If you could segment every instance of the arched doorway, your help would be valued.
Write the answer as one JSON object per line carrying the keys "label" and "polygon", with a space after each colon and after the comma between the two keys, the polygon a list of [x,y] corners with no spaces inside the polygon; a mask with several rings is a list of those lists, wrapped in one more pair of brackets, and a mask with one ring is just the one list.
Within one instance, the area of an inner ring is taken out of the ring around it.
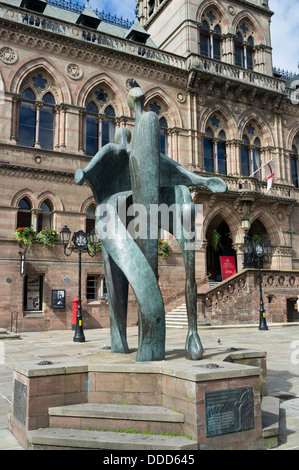
{"label": "arched doorway", "polygon": [[220,256],[233,256],[235,260],[236,270],[237,268],[237,259],[236,252],[233,247],[233,244],[231,236],[230,229],[226,221],[218,214],[210,223],[207,231],[206,236],[208,242],[207,249],[207,254],[206,258],[207,262],[207,273],[210,274],[210,280],[219,282],[222,281],[222,277],[220,260]]}
{"label": "arched doorway", "polygon": [[[266,229],[264,225],[259,219],[255,219],[251,225],[248,234],[251,241],[253,243],[257,241],[261,241],[263,243],[269,242],[270,238]],[[266,263],[267,265],[267,260],[263,258],[260,261],[260,266],[262,269]],[[257,261],[258,260],[254,259],[254,267],[257,268]]]}

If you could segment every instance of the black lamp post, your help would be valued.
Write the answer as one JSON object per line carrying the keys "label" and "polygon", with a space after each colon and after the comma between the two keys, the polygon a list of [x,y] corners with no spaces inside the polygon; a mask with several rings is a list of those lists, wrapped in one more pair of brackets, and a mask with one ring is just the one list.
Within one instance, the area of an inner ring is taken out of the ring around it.
{"label": "black lamp post", "polygon": [[248,234],[250,226],[249,220],[245,215],[242,221],[242,227],[245,233],[244,240],[244,259],[243,268],[254,268],[254,258],[256,258],[258,262],[259,287],[260,293],[260,305],[259,326],[259,330],[268,330],[265,315],[264,305],[262,291],[262,283],[261,270],[260,265],[263,257],[270,258],[272,251],[272,247],[269,242],[263,243],[259,241],[252,243]]}
{"label": "black lamp post", "polygon": [[262,282],[260,266],[261,259],[262,259],[265,253],[265,249],[263,244],[259,241],[258,241],[253,244],[254,253],[257,258],[258,262],[259,283],[260,295],[260,309],[259,326],[259,330],[268,330],[265,315],[263,299],[262,290]]}
{"label": "black lamp post", "polygon": [[[73,251],[79,254],[79,271],[78,294],[78,306],[77,310],[76,323],[75,334],[73,340],[75,342],[85,342],[85,338],[83,330],[82,312],[81,297],[81,258],[83,252],[87,252],[89,256],[94,257],[96,253],[96,235],[94,230],[89,234],[85,233],[84,231],[80,230],[74,233],[72,239],[72,244],[70,246],[71,232],[67,226],[64,226],[60,233],[60,239],[64,245],[64,252],[66,256],[70,256]],[[92,254],[88,248],[88,244],[92,244],[94,247],[94,253]]]}

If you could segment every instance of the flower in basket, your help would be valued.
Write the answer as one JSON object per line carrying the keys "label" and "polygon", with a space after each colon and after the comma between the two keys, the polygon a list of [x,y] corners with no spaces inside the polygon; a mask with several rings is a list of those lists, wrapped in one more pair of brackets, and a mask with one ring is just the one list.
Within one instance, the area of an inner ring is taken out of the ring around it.
{"label": "flower in basket", "polygon": [[35,230],[31,227],[18,227],[15,232],[15,238],[20,242],[21,242],[29,248],[30,248],[32,244],[35,239]]}
{"label": "flower in basket", "polygon": [[159,239],[158,240],[158,255],[159,253],[162,257],[163,258],[167,258],[172,252],[172,251],[169,245],[165,240]]}
{"label": "flower in basket", "polygon": [[95,245],[91,243],[88,244],[88,249],[91,255],[98,254],[102,251],[102,247],[101,240],[98,240]]}
{"label": "flower in basket", "polygon": [[58,234],[56,230],[49,228],[47,228],[43,227],[43,228],[36,236],[36,241],[43,244],[43,246],[49,246],[54,247],[59,240]]}

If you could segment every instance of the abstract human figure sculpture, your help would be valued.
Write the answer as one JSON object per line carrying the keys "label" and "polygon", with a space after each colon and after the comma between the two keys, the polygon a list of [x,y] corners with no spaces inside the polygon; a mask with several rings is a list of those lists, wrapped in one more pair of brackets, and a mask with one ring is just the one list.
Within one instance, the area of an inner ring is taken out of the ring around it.
{"label": "abstract human figure sculpture", "polygon": [[[138,348],[136,358],[137,362],[159,361],[165,359],[165,314],[162,295],[158,283],[158,228],[166,228],[176,236],[182,250],[186,273],[186,298],[188,322],[188,330],[185,348],[185,354],[188,359],[196,360],[202,358],[203,350],[197,330],[197,288],[195,278],[195,251],[186,248],[194,231],[194,206],[187,186],[205,186],[215,193],[221,193],[227,190],[226,183],[219,178],[205,178],[194,174],[160,152],[160,128],[157,115],[153,112],[145,112],[144,107],[145,97],[140,88],[136,86],[129,91],[128,104],[135,113],[135,127],[131,146],[131,132],[126,128],[119,128],[115,136],[115,143],[107,144],[94,157],[84,170],[80,169],[76,171],[75,180],[77,184],[83,184],[86,180],[93,192],[97,207],[96,216],[96,230],[101,239],[110,313],[111,345],[111,352],[129,353],[126,335],[126,327],[128,296],[128,282],[132,286],[138,305]],[[144,208],[145,218],[145,229],[142,236],[134,237],[129,233],[129,219],[126,209],[132,205]],[[161,204],[174,205],[176,212],[169,221],[169,226],[165,227],[162,219],[156,225],[151,219],[151,208]],[[193,214],[189,234],[183,226],[183,217],[186,212]]]}

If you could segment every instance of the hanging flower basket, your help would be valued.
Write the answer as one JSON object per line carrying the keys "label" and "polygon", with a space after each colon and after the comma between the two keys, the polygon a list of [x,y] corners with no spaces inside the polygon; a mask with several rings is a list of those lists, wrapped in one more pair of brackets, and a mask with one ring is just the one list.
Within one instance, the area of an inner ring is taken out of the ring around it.
{"label": "hanging flower basket", "polygon": [[35,239],[35,232],[33,228],[29,227],[18,227],[16,231],[15,232],[15,236],[18,241],[23,243],[28,248],[30,248],[32,244]]}
{"label": "hanging flower basket", "polygon": [[59,237],[57,231],[53,229],[43,227],[43,228],[36,236],[36,241],[43,244],[46,248],[46,246],[55,247],[58,241],[59,241]]}
{"label": "hanging flower basket", "polygon": [[172,251],[169,245],[165,240],[159,239],[158,240],[158,254],[162,256],[163,259],[167,258],[172,252]]}
{"label": "hanging flower basket", "polygon": [[98,241],[95,245],[91,243],[88,244],[88,249],[91,255],[98,254],[102,251],[102,246],[101,241]]}

